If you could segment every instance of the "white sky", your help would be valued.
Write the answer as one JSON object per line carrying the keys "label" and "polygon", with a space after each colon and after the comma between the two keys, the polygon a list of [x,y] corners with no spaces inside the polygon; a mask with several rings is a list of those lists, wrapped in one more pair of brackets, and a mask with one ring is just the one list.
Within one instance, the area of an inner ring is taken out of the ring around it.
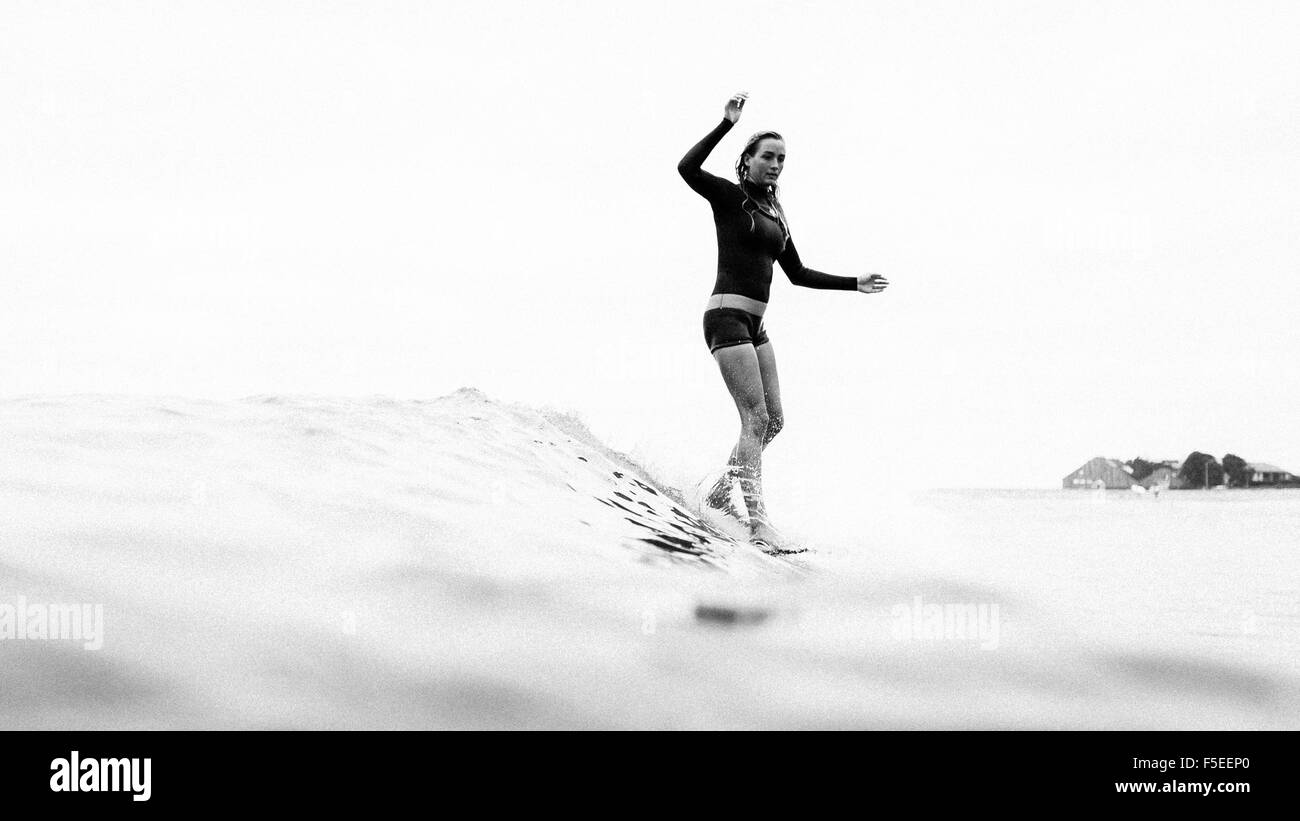
{"label": "white sky", "polygon": [[743,120],[705,166],[725,176],[746,134],[773,127],[788,138],[783,197],[805,264],[833,273],[885,272],[893,285],[882,297],[794,288],[778,270],[768,317],[790,423],[770,458],[932,486],[1050,486],[1091,456],[1180,458],[1193,448],[1300,468],[1295,358],[1300,342],[1300,4],[1284,2],[749,2],[181,3],[0,2],[0,394],[108,392],[228,397],[270,392],[433,397],[469,384],[499,398],[574,409],[615,445],[684,470],[722,461],[736,435],[736,414],[702,338],[701,315],[717,261],[709,208],[674,172],[681,154],[715,124],[732,92],[751,92]]}

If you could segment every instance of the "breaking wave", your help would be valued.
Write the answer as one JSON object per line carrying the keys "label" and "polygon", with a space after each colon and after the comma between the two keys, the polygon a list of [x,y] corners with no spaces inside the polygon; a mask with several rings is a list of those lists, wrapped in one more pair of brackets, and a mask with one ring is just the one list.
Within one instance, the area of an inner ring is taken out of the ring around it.
{"label": "breaking wave", "polygon": [[[1273,728],[1295,726],[1296,684],[1282,673],[1149,646],[1081,642],[1068,617],[1035,604],[1034,593],[941,573],[867,572],[847,544],[820,544],[801,562],[766,556],[698,518],[689,499],[598,439],[574,416],[494,401],[472,388],[430,401],[262,396],[233,401],[98,396],[30,397],[0,401],[0,605],[102,604],[102,649],[63,639],[8,636],[0,640],[0,722],[10,728],[718,728],[785,727]],[[963,635],[941,635],[953,604],[970,616]]]}

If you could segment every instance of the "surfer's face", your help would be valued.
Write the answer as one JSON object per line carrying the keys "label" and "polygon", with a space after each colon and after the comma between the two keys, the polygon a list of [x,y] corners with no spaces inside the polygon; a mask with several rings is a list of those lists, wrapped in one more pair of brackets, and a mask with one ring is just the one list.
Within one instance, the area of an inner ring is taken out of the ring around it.
{"label": "surfer's face", "polygon": [[776,138],[763,138],[754,148],[752,157],[748,160],[748,175],[750,180],[760,185],[766,185],[775,184],[782,170],[786,154],[783,140]]}

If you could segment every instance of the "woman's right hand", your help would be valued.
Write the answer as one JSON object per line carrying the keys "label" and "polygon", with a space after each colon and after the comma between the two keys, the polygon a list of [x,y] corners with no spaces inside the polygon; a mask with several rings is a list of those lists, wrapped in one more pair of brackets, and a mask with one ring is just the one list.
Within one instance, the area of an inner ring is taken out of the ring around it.
{"label": "woman's right hand", "polygon": [[724,118],[734,124],[739,120],[744,104],[748,96],[747,92],[739,92],[730,99],[725,107]]}

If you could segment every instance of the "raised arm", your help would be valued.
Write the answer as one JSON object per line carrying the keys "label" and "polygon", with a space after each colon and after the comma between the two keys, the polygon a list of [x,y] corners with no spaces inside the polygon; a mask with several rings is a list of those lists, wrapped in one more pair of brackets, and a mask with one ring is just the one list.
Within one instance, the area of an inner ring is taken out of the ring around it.
{"label": "raised arm", "polygon": [[859,290],[859,281],[857,277],[831,275],[808,268],[801,261],[792,239],[788,237],[785,249],[777,260],[789,279],[795,285],[816,289]]}
{"label": "raised arm", "polygon": [[739,118],[747,97],[744,91],[733,96],[726,105],[723,120],[701,140],[689,150],[678,164],[678,172],[691,188],[712,202],[716,195],[731,188],[731,183],[704,171],[702,165],[704,161]]}
{"label": "raised arm", "polygon": [[701,169],[703,162],[735,123],[724,119],[701,140],[690,149],[678,164],[678,172],[690,187],[705,198],[712,200],[715,195],[725,187],[730,187],[730,183]]}

